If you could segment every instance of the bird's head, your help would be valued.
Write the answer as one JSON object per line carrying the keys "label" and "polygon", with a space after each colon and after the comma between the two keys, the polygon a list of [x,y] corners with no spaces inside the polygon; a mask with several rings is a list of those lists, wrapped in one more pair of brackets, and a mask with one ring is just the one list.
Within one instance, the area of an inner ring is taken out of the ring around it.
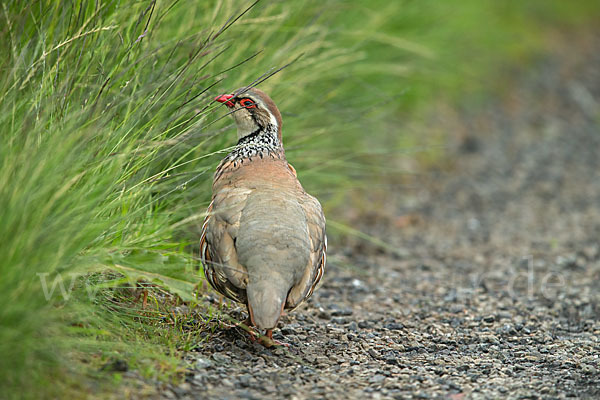
{"label": "bird's head", "polygon": [[279,142],[282,143],[281,132],[282,121],[280,112],[270,97],[261,90],[254,88],[246,89],[242,88],[235,91],[234,94],[224,94],[215,98],[215,101],[222,103],[231,109],[231,114],[236,123],[238,132],[238,139],[241,139],[259,130],[266,132],[276,132]]}

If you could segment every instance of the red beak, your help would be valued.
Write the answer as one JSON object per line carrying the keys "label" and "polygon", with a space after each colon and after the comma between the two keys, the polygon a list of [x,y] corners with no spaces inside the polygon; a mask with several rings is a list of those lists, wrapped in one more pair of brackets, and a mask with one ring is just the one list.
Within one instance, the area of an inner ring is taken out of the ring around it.
{"label": "red beak", "polygon": [[216,97],[214,100],[218,102],[223,103],[229,107],[231,108],[234,106],[234,102],[229,99],[232,99],[234,96],[230,94],[223,94],[223,95]]}

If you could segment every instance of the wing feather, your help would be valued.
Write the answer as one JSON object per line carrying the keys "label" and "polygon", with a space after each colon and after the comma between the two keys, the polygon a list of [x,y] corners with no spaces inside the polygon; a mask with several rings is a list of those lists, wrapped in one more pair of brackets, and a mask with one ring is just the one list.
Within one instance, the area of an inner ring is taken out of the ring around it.
{"label": "wing feather", "polygon": [[309,261],[306,267],[303,275],[299,282],[294,286],[288,295],[286,304],[286,308],[292,309],[295,308],[310,297],[323,276],[325,268],[326,262],[327,239],[326,234],[326,221],[320,204],[317,199],[312,196],[305,194],[301,204],[305,212],[311,246]]}
{"label": "wing feather", "polygon": [[245,203],[249,191],[244,189],[223,190],[213,196],[213,199],[207,210],[207,215],[203,223],[200,241],[200,256],[204,269],[205,276],[210,285],[218,292],[231,300],[241,303],[247,303],[246,292],[247,278],[248,274],[245,268],[237,262],[237,253],[234,245],[242,209]]}

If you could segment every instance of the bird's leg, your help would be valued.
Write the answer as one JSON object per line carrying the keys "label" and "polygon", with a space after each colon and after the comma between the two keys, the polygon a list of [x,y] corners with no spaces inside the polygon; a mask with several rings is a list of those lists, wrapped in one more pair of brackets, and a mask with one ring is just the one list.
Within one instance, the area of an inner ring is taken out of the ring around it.
{"label": "bird's leg", "polygon": [[[136,293],[135,303],[136,301],[136,304],[143,295],[142,308],[145,309],[147,305],[148,291],[146,287],[138,281],[136,284],[136,289],[137,295]],[[142,291],[137,292],[140,288],[141,290]]]}
{"label": "bird's leg", "polygon": [[257,339],[255,333],[249,329],[247,332],[250,339],[253,343],[257,341]]}
{"label": "bird's leg", "polygon": [[254,333],[251,328],[253,325],[250,315],[245,320],[239,323],[238,326],[245,330],[248,334],[250,338],[251,341],[254,342],[256,341],[256,337]]}
{"label": "bird's leg", "polygon": [[249,328],[253,326],[253,324],[250,316],[248,316],[245,320],[239,323],[239,325],[244,325]]}
{"label": "bird's leg", "polygon": [[[280,342],[276,340],[273,339],[273,328],[266,330],[265,335],[260,337],[259,342],[268,348],[273,346],[276,345],[289,347],[291,345],[289,344],[284,342]],[[280,315],[280,316],[283,315],[285,306],[285,302],[283,302],[281,306]]]}
{"label": "bird's leg", "polygon": [[237,326],[241,328],[247,332],[249,336],[251,341],[253,342],[257,341],[255,333],[253,332],[252,327],[254,327],[254,323],[252,321],[251,312],[250,314],[250,309],[247,305],[248,313],[248,317],[243,321],[237,324]]}

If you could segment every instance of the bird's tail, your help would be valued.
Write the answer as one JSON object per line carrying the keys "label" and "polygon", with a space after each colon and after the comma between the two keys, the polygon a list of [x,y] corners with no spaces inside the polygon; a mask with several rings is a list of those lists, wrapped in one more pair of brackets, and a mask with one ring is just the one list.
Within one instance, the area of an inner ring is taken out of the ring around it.
{"label": "bird's tail", "polygon": [[287,296],[288,289],[286,289],[286,285],[278,284],[272,280],[261,280],[255,283],[251,280],[246,289],[250,316],[254,325],[260,329],[271,329],[275,328],[281,315]]}

